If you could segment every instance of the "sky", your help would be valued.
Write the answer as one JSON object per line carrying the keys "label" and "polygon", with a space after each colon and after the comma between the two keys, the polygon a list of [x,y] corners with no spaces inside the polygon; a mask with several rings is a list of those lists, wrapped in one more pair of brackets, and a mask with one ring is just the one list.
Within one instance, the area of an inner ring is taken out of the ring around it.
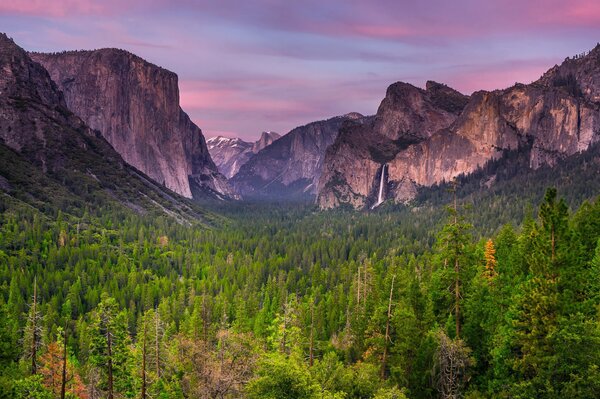
{"label": "sky", "polygon": [[423,88],[427,80],[442,82],[466,94],[476,91],[505,88],[517,82],[528,83],[540,77],[544,71],[568,57],[592,49],[600,40],[600,1],[596,0],[451,0],[245,0],[185,1],[161,0],[0,0],[0,29],[27,50],[44,52],[111,47],[125,49],[178,74],[181,105],[208,138],[217,135],[254,140],[264,131],[275,131],[284,134],[297,126],[351,112],[374,115],[388,85],[401,80]]}

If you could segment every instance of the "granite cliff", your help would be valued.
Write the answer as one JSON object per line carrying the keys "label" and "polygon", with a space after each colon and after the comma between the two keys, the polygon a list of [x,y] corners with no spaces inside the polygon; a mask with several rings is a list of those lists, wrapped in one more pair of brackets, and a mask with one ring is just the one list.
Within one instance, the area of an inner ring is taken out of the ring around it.
{"label": "granite cliff", "polygon": [[64,95],[68,108],[77,115],[90,127],[99,131],[123,158],[128,163],[170,189],[188,198],[208,195],[227,196],[231,193],[227,181],[218,171],[210,157],[202,132],[179,106],[178,78],[176,74],[152,64],[126,51],[114,49],[103,49],[92,51],[72,51],[52,54],[30,53],[31,58],[43,65]]}
{"label": "granite cliff", "polygon": [[236,192],[246,198],[258,197],[273,198],[297,198],[302,197],[313,198],[316,193],[316,184],[320,177],[325,151],[334,142],[340,128],[346,124],[361,124],[366,118],[357,113],[351,113],[346,115],[307,124],[294,129],[257,153],[245,163],[231,180]]}
{"label": "granite cliff", "polygon": [[326,153],[321,177],[318,188],[318,201],[321,207],[330,208],[346,203],[358,208],[368,205],[368,200],[373,200],[378,190],[382,165],[393,160],[397,153],[412,145],[428,139],[438,131],[449,126],[457,119],[469,100],[469,98],[446,86],[435,82],[428,82],[425,90],[406,83],[398,82],[387,88],[386,96],[381,103],[374,118],[363,124],[345,126]]}
{"label": "granite cliff", "polygon": [[[450,180],[459,175],[469,175],[490,161],[499,159],[509,150],[523,151],[529,159],[529,168],[536,169],[543,165],[554,165],[558,160],[586,150],[600,139],[600,45],[593,50],[585,56],[566,59],[564,63],[551,69],[537,81],[527,85],[518,84],[503,90],[475,92],[471,97],[462,96],[439,84],[429,83],[424,91],[399,82],[390,87],[372,124],[343,130],[327,153],[322,177],[319,183],[318,203],[321,208],[331,208],[347,203],[358,209],[370,206],[375,202],[375,191],[379,184],[384,164],[385,197],[402,203],[413,198],[420,187],[429,186]],[[428,94],[432,87],[436,91],[436,95]],[[428,103],[432,108],[422,107]]]}
{"label": "granite cliff", "polygon": [[160,185],[153,182],[144,174],[127,164],[98,131],[94,130],[68,109],[64,97],[43,66],[31,59],[26,52],[5,35],[0,33],[0,140],[0,190],[3,200],[24,203],[43,212],[56,207],[67,213],[84,211],[85,207],[127,207],[138,213],[156,212],[174,217],[181,222],[186,222],[199,216],[188,201]]}

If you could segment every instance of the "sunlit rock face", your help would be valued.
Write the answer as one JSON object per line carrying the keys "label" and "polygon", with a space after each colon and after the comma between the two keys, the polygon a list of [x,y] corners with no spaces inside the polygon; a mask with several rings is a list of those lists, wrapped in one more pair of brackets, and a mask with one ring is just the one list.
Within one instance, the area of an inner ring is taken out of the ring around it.
{"label": "sunlit rock face", "polygon": [[[382,165],[390,163],[399,152],[413,145],[428,139],[437,132],[448,127],[455,121],[467,103],[469,98],[446,86],[435,82],[428,82],[424,90],[406,83],[398,82],[388,88],[386,95],[378,109],[376,116],[366,123],[345,126],[340,132],[333,145],[328,149],[318,187],[318,203],[323,208],[332,208],[346,203],[358,208],[367,206],[376,196]],[[392,169],[390,164],[388,180],[392,177]]]}
{"label": "sunlit rock face", "polygon": [[341,127],[348,123],[362,123],[366,118],[356,112],[336,117],[326,120],[314,122],[296,128],[260,151],[241,167],[239,171],[231,180],[236,191],[245,198],[255,197],[266,198],[314,198],[323,163],[326,150],[334,141]]}
{"label": "sunlit rock face", "polygon": [[230,138],[219,136],[213,137],[207,140],[207,146],[212,159],[220,172],[228,178],[232,177],[238,172],[242,165],[246,163],[257,153],[268,146],[281,137],[278,133],[272,132],[262,132],[261,137],[254,143],[247,142],[239,138]]}
{"label": "sunlit rock face", "polygon": [[43,65],[63,93],[68,107],[91,127],[99,131],[126,161],[156,181],[186,197],[209,195],[226,196],[231,194],[226,178],[220,174],[211,159],[201,131],[180,107],[179,100],[178,78],[176,74],[152,64],[126,51],[114,49],[102,49],[93,51],[76,51],[50,54],[30,53],[31,58]]}
{"label": "sunlit rock face", "polygon": [[502,157],[506,150],[525,151],[529,159],[529,166],[534,169],[544,165],[553,165],[560,159],[585,150],[600,139],[600,47],[596,47],[590,54],[565,61],[562,65],[553,67],[537,81],[527,85],[519,84],[504,90],[475,92],[471,97],[463,96],[442,85],[429,82],[425,91],[403,83],[391,85],[373,123],[343,130],[327,153],[318,192],[318,202],[321,208],[333,208],[345,203],[357,208],[368,206],[373,202],[381,166],[387,163],[387,198],[393,198],[397,202],[404,202],[414,198],[419,187],[432,185],[450,180],[459,175],[472,173],[489,161]]}

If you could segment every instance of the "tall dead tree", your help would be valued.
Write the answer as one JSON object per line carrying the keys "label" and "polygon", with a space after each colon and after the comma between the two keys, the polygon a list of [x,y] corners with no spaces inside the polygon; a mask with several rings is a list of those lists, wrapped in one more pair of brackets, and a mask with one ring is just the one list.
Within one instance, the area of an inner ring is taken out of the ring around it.
{"label": "tall dead tree", "polygon": [[38,337],[37,330],[38,332],[37,316],[37,281],[35,276],[34,278],[34,290],[32,308],[32,314],[31,321],[32,325],[31,348],[31,373],[32,375],[36,374],[37,368],[37,355]]}
{"label": "tall dead tree", "polygon": [[26,359],[30,361],[30,371],[33,376],[37,373],[38,365],[38,352],[41,346],[42,340],[42,318],[38,308],[37,278],[34,276],[34,289],[32,302],[29,308],[26,324],[23,334],[23,343],[24,349],[23,359]]}
{"label": "tall dead tree", "polygon": [[68,339],[68,322],[65,322],[64,337],[63,347],[62,368],[61,388],[60,395],[60,399],[65,399],[66,392],[67,374],[67,359],[68,355],[67,351]]}
{"label": "tall dead tree", "polygon": [[146,371],[147,349],[146,345],[147,341],[147,320],[143,320],[142,353],[141,386],[141,399],[147,399],[147,384]]}
{"label": "tall dead tree", "polygon": [[381,371],[381,378],[385,378],[386,372],[386,365],[388,350],[388,344],[390,340],[390,325],[392,305],[393,295],[393,290],[395,275],[392,278],[388,307],[385,335],[384,342],[384,350],[382,358]]}
{"label": "tall dead tree", "polygon": [[463,341],[457,338],[453,340],[448,337],[443,331],[438,334],[438,348],[435,355],[434,370],[433,375],[436,379],[435,383],[441,399],[458,399],[462,397],[462,391],[467,378],[467,373],[468,367],[472,365],[471,352],[469,348],[465,345]]}
{"label": "tall dead tree", "polygon": [[311,367],[313,366],[314,358],[314,301],[315,300],[311,301],[311,322],[310,331],[309,350],[309,366]]}

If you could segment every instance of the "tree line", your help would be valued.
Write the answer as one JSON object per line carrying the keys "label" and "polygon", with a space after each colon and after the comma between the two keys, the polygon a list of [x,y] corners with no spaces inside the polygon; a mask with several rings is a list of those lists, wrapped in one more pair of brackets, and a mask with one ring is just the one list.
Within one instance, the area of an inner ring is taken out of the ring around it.
{"label": "tree line", "polygon": [[461,198],[453,197],[441,220],[442,210],[386,209],[366,214],[345,211],[318,213],[310,206],[296,204],[276,206],[244,205],[230,210],[222,227],[184,226],[166,218],[149,219],[138,215],[81,218],[60,213],[53,220],[33,210],[7,208],[1,215],[0,238],[0,397],[13,398],[419,398],[555,397],[594,398],[600,390],[600,201],[585,202],[573,213],[551,188],[538,206],[517,225],[482,226]]}

